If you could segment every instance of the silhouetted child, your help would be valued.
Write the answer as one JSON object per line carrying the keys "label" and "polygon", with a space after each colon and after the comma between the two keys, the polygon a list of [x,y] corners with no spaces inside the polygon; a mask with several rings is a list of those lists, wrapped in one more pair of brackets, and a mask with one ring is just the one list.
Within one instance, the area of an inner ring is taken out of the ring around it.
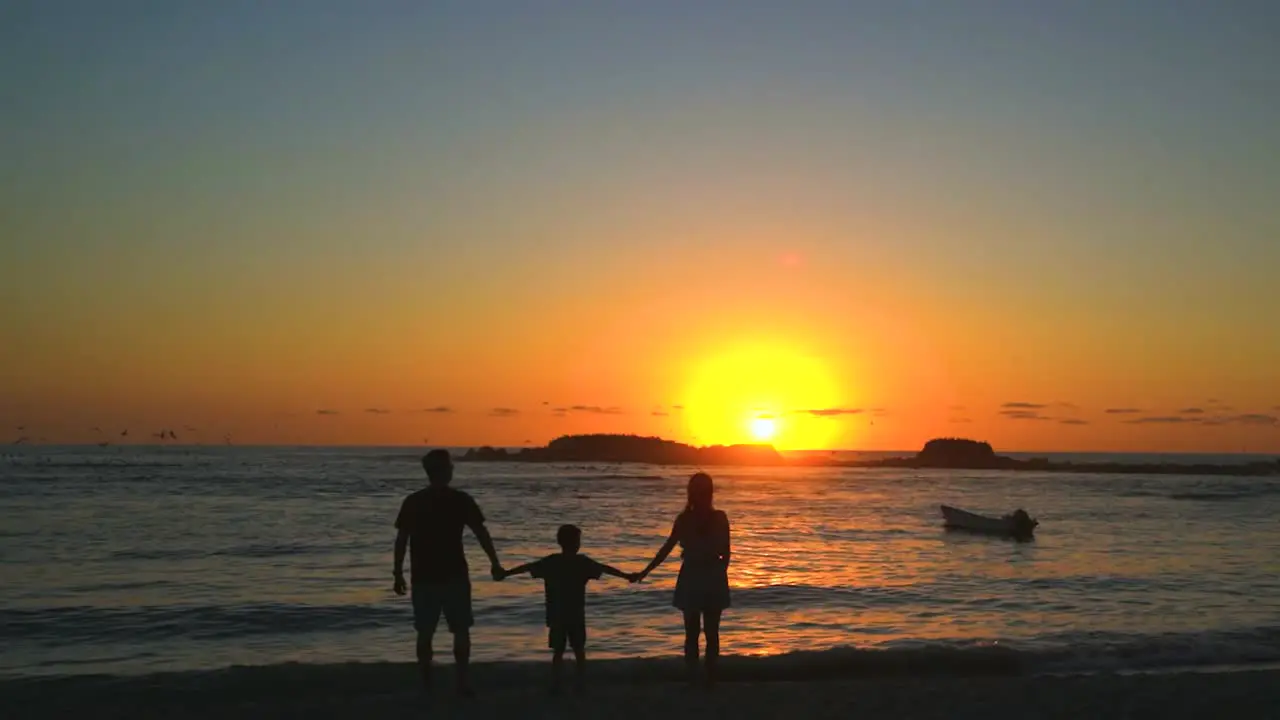
{"label": "silhouetted child", "polygon": [[597,562],[579,552],[581,541],[581,530],[573,525],[562,525],[557,531],[557,541],[562,549],[561,553],[549,555],[539,560],[503,572],[502,578],[527,572],[533,577],[544,580],[546,611],[546,624],[549,630],[548,644],[553,653],[552,665],[553,675],[552,692],[559,692],[563,655],[567,644],[572,647],[575,657],[575,677],[577,691],[582,692],[585,668],[585,646],[586,634],[585,611],[585,589],[587,582],[606,574],[636,582],[637,576]]}

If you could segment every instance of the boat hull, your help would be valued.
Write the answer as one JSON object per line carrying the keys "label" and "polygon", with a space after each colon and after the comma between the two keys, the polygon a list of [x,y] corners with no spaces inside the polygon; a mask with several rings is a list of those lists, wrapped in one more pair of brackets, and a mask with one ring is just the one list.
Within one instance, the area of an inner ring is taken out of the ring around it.
{"label": "boat hull", "polygon": [[1012,537],[1019,537],[1030,536],[1033,532],[1033,528],[1021,527],[1010,517],[993,517],[981,515],[945,505],[940,506],[945,528],[971,532]]}

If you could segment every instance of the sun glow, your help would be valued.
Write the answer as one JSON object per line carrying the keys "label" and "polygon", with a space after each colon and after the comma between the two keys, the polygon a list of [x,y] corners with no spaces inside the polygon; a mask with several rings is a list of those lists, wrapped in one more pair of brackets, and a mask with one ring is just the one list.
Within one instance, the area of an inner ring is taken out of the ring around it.
{"label": "sun glow", "polygon": [[812,411],[839,406],[844,398],[822,359],[815,354],[802,352],[781,343],[763,343],[739,347],[701,362],[694,367],[687,385],[684,418],[690,439],[698,445],[768,442],[781,449],[826,449],[840,436],[843,425],[839,418]]}
{"label": "sun glow", "polygon": [[751,433],[754,439],[758,441],[765,442],[772,440],[777,431],[777,423],[775,419],[771,417],[756,417],[751,420]]}

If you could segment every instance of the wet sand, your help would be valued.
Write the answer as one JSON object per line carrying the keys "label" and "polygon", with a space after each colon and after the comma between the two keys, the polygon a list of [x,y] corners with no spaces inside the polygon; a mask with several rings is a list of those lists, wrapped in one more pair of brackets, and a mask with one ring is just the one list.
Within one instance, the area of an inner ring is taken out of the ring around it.
{"label": "wet sand", "polygon": [[[506,687],[480,687],[479,697],[463,701],[442,690],[434,699],[425,699],[413,689],[329,683],[242,687],[174,687],[138,679],[102,682],[73,692],[75,686],[61,682],[4,684],[0,691],[0,714],[16,718],[77,717],[96,718],[306,718],[310,720],[422,717],[457,718],[606,718],[613,720],[636,718],[803,718],[807,720],[826,718],[1158,718],[1165,720],[1220,717],[1238,719],[1280,717],[1280,670],[1235,672],[1055,677],[909,677],[773,682],[724,682],[710,694],[671,682],[599,683],[584,696],[551,697],[539,683],[525,682]],[[410,676],[397,669],[396,681]]]}

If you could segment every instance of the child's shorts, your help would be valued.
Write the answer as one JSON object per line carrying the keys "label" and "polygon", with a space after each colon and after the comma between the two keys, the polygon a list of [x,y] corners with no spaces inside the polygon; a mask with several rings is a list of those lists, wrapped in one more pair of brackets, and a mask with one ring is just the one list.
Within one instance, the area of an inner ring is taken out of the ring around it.
{"label": "child's shorts", "polygon": [[556,652],[563,652],[567,644],[577,650],[581,651],[585,649],[586,632],[585,621],[577,621],[577,622],[559,623],[549,626],[548,637],[548,647]]}

